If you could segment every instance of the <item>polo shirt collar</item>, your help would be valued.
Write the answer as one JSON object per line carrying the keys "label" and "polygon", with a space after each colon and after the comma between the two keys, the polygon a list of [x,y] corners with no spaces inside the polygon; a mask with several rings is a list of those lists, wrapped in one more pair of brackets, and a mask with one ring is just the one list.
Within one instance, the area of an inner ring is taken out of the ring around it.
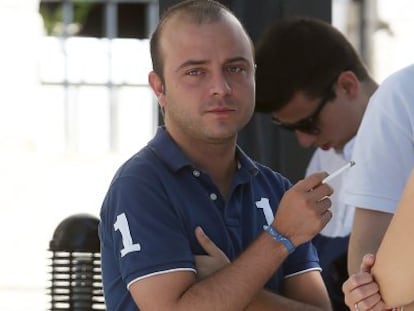
{"label": "polo shirt collar", "polygon": [[[149,142],[148,146],[172,171],[176,172],[185,167],[193,167],[193,165],[189,158],[185,155],[179,147],[171,137],[164,126],[160,126],[157,130],[155,137]],[[236,146],[236,155],[239,163],[238,168],[247,170],[247,172],[253,176],[257,174],[258,170],[257,166],[251,158],[247,156],[243,150],[238,146]]]}

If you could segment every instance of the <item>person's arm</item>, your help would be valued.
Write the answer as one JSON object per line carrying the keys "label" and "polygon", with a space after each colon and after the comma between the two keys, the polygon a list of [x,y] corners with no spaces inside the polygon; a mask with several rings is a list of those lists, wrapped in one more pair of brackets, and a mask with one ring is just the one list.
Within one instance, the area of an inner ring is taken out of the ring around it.
{"label": "person's arm", "polygon": [[[234,261],[210,276],[198,282],[193,272],[175,272],[160,274],[154,274],[134,282],[129,287],[130,293],[140,310],[201,310],[244,310],[263,287],[267,280],[281,265],[288,255],[288,251],[282,243],[275,241],[271,235],[264,232]],[[327,184],[321,184],[322,179],[328,175],[325,173],[314,174],[299,182],[286,192],[280,203],[272,226],[282,234],[287,237],[297,246],[309,240],[326,225],[332,215],[329,211],[330,202],[327,196],[331,195],[332,190]]]}
{"label": "person's arm", "polygon": [[372,269],[375,279],[379,285],[381,294],[384,301],[388,306],[395,306],[406,305],[414,301],[414,267],[412,263],[412,259],[414,255],[414,249],[412,239],[414,235],[414,211],[413,207],[414,201],[414,171],[408,181],[398,206],[379,248],[376,258],[375,264]]}
{"label": "person's arm", "polygon": [[282,288],[282,296],[277,296],[275,295],[278,300],[278,309],[283,310],[331,310],[331,305],[326,287],[323,281],[320,271],[315,271],[315,270],[293,276],[285,279]]}
{"label": "person's arm", "polygon": [[[319,271],[311,271],[293,277],[287,278],[284,282],[282,291],[284,296],[278,295],[265,289],[259,291],[249,305],[246,310],[256,311],[277,310],[331,310],[331,307],[327,291],[322,279]],[[195,256],[197,271],[197,280],[201,280],[224,267],[230,262],[226,256],[202,231],[199,227],[195,233],[197,239],[207,254]]]}
{"label": "person's arm", "polygon": [[348,269],[349,275],[351,275],[358,272],[364,255],[369,253],[374,254],[376,253],[386,230],[392,217],[392,214],[383,212],[360,208],[356,208],[350,239],[348,253]]}
{"label": "person's arm", "polygon": [[246,311],[272,311],[276,310],[297,311],[311,311],[332,310],[328,294],[319,271],[312,271],[305,273],[285,279],[283,286],[284,290],[282,294],[277,294],[264,289],[260,290],[246,309]]}
{"label": "person's arm", "polygon": [[[362,311],[366,310],[375,311],[382,311],[386,310],[391,311],[414,311],[414,303],[402,307],[388,308],[384,302],[381,295],[378,284],[372,274],[372,268],[375,262],[376,266],[375,256],[371,254],[368,254],[363,257],[359,272],[351,275],[343,285],[343,290],[345,297],[345,302],[350,310],[358,310]],[[401,289],[398,285],[397,291]]]}
{"label": "person's arm", "polygon": [[371,273],[371,269],[375,260],[375,256],[371,254],[366,254],[363,258],[361,263],[359,272],[353,273],[343,285],[343,290],[345,297],[345,302],[350,310],[364,310],[381,311],[385,310],[385,305],[380,296],[378,284],[375,282]]}

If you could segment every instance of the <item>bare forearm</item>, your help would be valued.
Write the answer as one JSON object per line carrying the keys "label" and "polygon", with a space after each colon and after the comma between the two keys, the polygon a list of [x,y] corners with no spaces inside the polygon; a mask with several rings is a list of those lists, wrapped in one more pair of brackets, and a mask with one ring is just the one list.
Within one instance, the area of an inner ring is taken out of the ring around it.
{"label": "bare forearm", "polygon": [[[297,275],[284,280],[282,290],[285,297],[265,289],[261,289],[255,296],[245,310],[257,311],[290,310],[331,310],[331,306],[328,295],[319,271],[315,271],[317,270]],[[211,275],[215,272],[223,268],[230,263],[228,258],[200,228],[196,228],[195,233],[197,239],[202,247],[206,251],[207,255],[195,256],[197,271],[197,280],[200,281]],[[285,298],[290,296],[296,297],[298,302],[291,298]],[[309,288],[313,288],[310,293]]]}
{"label": "bare forearm", "polygon": [[382,239],[392,217],[392,214],[376,211],[358,208],[357,208],[355,213],[353,226],[350,238],[348,257],[348,269],[350,275],[359,272],[361,262],[364,255],[369,253],[374,254],[376,253],[382,240]]}
{"label": "bare forearm", "polygon": [[322,307],[315,306],[290,299],[280,295],[275,294],[271,292],[265,290],[261,290],[255,297],[246,310],[247,311],[272,311],[276,310],[297,311],[330,311],[332,310],[329,305]]}
{"label": "bare forearm", "polygon": [[[283,245],[274,241],[270,235],[263,234],[238,258],[226,267],[200,282],[193,284],[182,296],[177,305],[177,310],[187,310],[196,305],[198,310],[243,310],[247,308],[257,293],[261,290],[268,279],[280,266],[287,256],[288,252]],[[267,310],[264,308],[262,309],[257,308],[249,310]],[[261,300],[257,300],[258,305]]]}
{"label": "bare forearm", "polygon": [[381,239],[375,239],[369,240],[361,237],[356,233],[352,233],[350,238],[348,256],[348,271],[350,275],[359,272],[362,259],[366,254],[374,254],[377,252]]}
{"label": "bare forearm", "polygon": [[208,311],[212,310],[235,311],[245,310],[273,273],[277,270],[288,255],[288,251],[282,243],[276,242],[268,233],[263,233],[235,260],[216,272],[203,279],[197,281],[191,272],[172,272],[149,277],[133,283],[130,288],[131,294],[140,310],[157,310],[186,311],[191,310]]}

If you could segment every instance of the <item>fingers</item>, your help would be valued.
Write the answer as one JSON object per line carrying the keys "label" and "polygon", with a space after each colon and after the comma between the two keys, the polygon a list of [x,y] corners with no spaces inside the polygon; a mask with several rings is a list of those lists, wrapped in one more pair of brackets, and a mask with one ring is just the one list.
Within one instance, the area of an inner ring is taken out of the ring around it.
{"label": "fingers", "polygon": [[296,184],[292,187],[299,191],[308,192],[310,197],[315,200],[320,200],[323,198],[328,197],[332,195],[333,191],[332,187],[328,184],[322,184],[323,179],[329,175],[325,172],[319,172],[310,175]]}
{"label": "fingers", "polygon": [[202,248],[206,251],[207,255],[201,255],[195,256],[195,260],[197,272],[197,280],[201,280],[227,265],[230,261],[223,251],[218,247],[215,244],[204,232],[201,227],[197,226],[195,230],[195,234],[198,241]]}
{"label": "fingers", "polygon": [[328,173],[324,172],[318,172],[310,175],[305,178],[297,183],[296,185],[300,187],[302,190],[307,191],[308,191],[314,188],[323,182],[321,181],[328,176]]}
{"label": "fingers", "polygon": [[321,223],[322,225],[321,230],[325,227],[328,222],[329,222],[333,215],[332,213],[329,209],[325,211],[322,215]]}
{"label": "fingers", "polygon": [[330,208],[332,204],[331,200],[327,197],[324,197],[324,198],[318,201],[316,201],[315,205],[315,209],[317,212],[318,213],[322,215],[329,211],[329,207]]}
{"label": "fingers", "polygon": [[351,275],[348,279],[343,285],[343,292],[348,296],[352,296],[353,300],[358,301],[374,294],[378,291],[378,285],[374,282],[372,276],[368,273],[364,272],[362,273],[358,273]]}
{"label": "fingers", "polygon": [[322,184],[323,179],[327,177],[329,173],[325,172],[318,172],[310,175],[306,177],[302,180],[300,181],[296,184],[301,190],[305,191],[309,191],[313,190]]}
{"label": "fingers", "polygon": [[379,294],[374,294],[358,302],[358,307],[360,311],[367,310],[376,310],[380,311],[384,310],[384,305],[381,300],[381,298]]}
{"label": "fingers", "polygon": [[373,286],[374,282],[361,287],[356,290],[352,291],[349,299],[345,299],[346,304],[352,309],[357,303],[359,311],[368,310],[384,310],[385,306],[378,291],[376,291],[375,286]]}
{"label": "fingers", "polygon": [[322,184],[321,181],[327,176],[326,172],[312,174],[296,184],[284,194],[277,210],[274,221],[272,225],[282,234],[291,240],[294,245],[299,245],[313,238],[329,221],[332,217],[332,212],[328,209],[332,206],[329,197],[334,191],[328,184]]}
{"label": "fingers", "polygon": [[366,254],[363,258],[360,267],[360,271],[362,272],[366,272],[370,273],[371,269],[374,264],[375,260],[375,256],[372,254]]}
{"label": "fingers", "polygon": [[[332,203],[329,197],[333,192],[332,187],[327,184],[323,184],[319,183],[309,191],[306,194],[310,202],[315,202],[314,206],[316,213],[322,216],[322,225],[321,230],[327,223],[332,217],[332,212],[329,210],[332,204]],[[310,176],[310,183],[312,184],[324,178],[328,174],[324,173],[317,173]],[[302,180],[307,184],[308,180]]]}
{"label": "fingers", "polygon": [[358,309],[362,311],[365,310],[384,310],[384,304],[379,293],[379,288],[373,277],[370,273],[371,268],[374,263],[375,259],[374,255],[369,254],[364,256],[361,265],[361,272],[351,275],[345,283],[344,283],[342,288],[345,295],[345,302],[352,310],[357,303],[358,305]]}
{"label": "fingers", "polygon": [[214,257],[215,256],[223,256],[223,253],[220,248],[218,248],[215,244],[204,232],[202,228],[198,226],[195,230],[195,234],[197,239],[199,243],[206,252],[209,255]]}

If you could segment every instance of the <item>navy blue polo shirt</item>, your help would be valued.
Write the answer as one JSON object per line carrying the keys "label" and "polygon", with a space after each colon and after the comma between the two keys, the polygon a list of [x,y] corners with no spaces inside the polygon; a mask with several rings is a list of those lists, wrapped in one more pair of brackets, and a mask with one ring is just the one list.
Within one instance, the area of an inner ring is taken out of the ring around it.
{"label": "navy blue polo shirt", "polygon": [[[231,194],[226,202],[208,175],[200,169],[194,166],[169,135],[164,127],[160,127],[155,137],[141,150],[120,167],[111,184],[102,206],[99,227],[104,292],[108,310],[137,310],[128,290],[130,284],[148,276],[180,270],[195,271],[194,255],[205,254],[195,237],[194,229],[200,225],[206,233],[231,260],[235,259],[245,248],[263,232],[263,225],[269,224],[284,193],[291,185],[288,180],[270,169],[251,160],[239,147],[236,151],[239,164],[232,185]],[[310,270],[320,269],[316,252],[311,243],[305,243],[287,258],[280,269],[269,280],[265,287],[277,292],[283,278]]]}

